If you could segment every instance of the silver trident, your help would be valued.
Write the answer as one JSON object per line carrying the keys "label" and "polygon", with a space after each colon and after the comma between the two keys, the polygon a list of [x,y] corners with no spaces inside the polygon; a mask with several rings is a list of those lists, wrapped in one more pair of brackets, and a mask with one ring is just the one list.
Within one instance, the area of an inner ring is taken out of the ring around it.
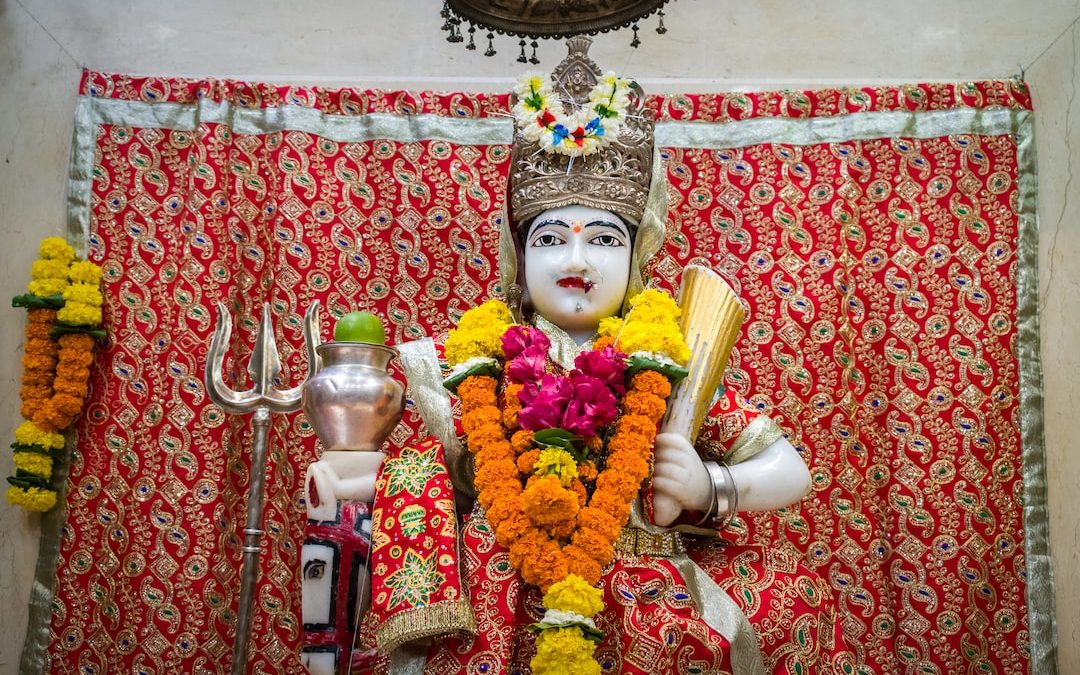
{"label": "silver trident", "polygon": [[[249,390],[238,392],[231,389],[224,382],[223,367],[231,333],[232,317],[225,305],[219,302],[217,320],[206,363],[204,382],[211,401],[233,415],[254,412],[252,423],[254,443],[248,496],[242,571],[236,637],[232,660],[231,675],[243,675],[246,666],[253,598],[258,568],[263,515],[263,498],[268,434],[271,412],[285,413],[297,410],[301,403],[301,385],[286,389],[278,388],[276,383],[281,371],[281,363],[270,323],[269,303],[264,304],[253,352],[248,365],[248,371],[254,384]],[[319,343],[319,304],[317,300],[306,312],[303,328],[308,358],[308,373],[305,381],[318,371],[316,348]]]}

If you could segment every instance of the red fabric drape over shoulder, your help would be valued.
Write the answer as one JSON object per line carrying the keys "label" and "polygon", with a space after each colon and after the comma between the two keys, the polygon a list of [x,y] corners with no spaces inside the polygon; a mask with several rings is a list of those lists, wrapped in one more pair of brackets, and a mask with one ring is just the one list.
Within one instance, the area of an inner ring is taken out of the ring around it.
{"label": "red fabric drape over shoulder", "polygon": [[[98,352],[91,396],[72,463],[48,655],[53,672],[225,672],[233,642],[250,440],[246,419],[229,417],[208,401],[201,380],[216,300],[227,303],[237,319],[230,373],[241,388],[262,302],[270,303],[287,384],[304,376],[301,317],[315,299],[334,315],[362,307],[384,316],[393,342],[444,333],[462,311],[497,291],[497,226],[505,211],[507,145],[466,145],[444,140],[352,140],[306,128],[253,130],[235,120],[269,118],[284,106],[321,112],[310,125],[380,113],[469,121],[494,118],[505,110],[505,96],[337,90],[89,73],[80,85],[94,125],[88,256],[103,265],[109,342]],[[704,261],[726,276],[746,302],[749,315],[726,382],[780,422],[813,470],[814,492],[794,509],[736,523],[733,537],[798,553],[830,583],[841,608],[844,632],[871,672],[1023,672],[1029,659],[1017,356],[1018,148],[1010,133],[950,133],[784,142],[782,138],[719,150],[670,145],[662,149],[671,185],[668,240],[649,272],[673,289],[685,264]],[[253,627],[252,672],[297,672],[300,631],[299,543],[304,522],[300,478],[315,454],[315,438],[302,414],[274,417],[261,578]],[[858,119],[861,114],[1030,109],[1027,89],[1013,81],[840,90],[653,97],[660,120],[722,124],[762,120]],[[393,441],[407,442],[420,421],[409,412]],[[171,121],[176,111],[191,111],[195,124]]]}

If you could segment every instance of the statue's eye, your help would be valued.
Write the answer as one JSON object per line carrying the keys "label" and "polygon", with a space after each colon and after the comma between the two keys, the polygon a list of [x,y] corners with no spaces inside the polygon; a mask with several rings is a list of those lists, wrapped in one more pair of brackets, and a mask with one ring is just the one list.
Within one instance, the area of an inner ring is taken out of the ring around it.
{"label": "statue's eye", "polygon": [[609,247],[620,247],[624,245],[620,239],[614,235],[610,234],[601,234],[592,238],[589,243],[595,245]]}
{"label": "statue's eye", "polygon": [[544,247],[557,246],[565,243],[564,239],[553,233],[542,233],[534,238],[531,245],[533,247]]}
{"label": "statue's eye", "polygon": [[317,580],[323,578],[325,573],[326,563],[324,560],[314,559],[309,561],[304,565],[303,572],[304,578],[308,580]]}

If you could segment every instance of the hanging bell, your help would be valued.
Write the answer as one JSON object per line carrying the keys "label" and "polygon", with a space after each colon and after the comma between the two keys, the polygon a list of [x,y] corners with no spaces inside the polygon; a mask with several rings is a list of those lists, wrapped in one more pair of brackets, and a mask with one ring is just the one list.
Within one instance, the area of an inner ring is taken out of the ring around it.
{"label": "hanging bell", "polygon": [[[484,56],[491,57],[497,53],[494,43],[495,33],[517,37],[519,41],[519,50],[516,59],[518,63],[539,64],[538,43],[539,39],[558,38],[587,34],[594,35],[624,28],[632,28],[632,39],[629,44],[635,49],[641,47],[640,22],[653,14],[659,14],[655,30],[659,36],[669,32],[665,24],[666,12],[660,7],[670,0],[650,0],[645,3],[618,2],[594,3],[583,0],[532,0],[518,4],[527,5],[535,10],[527,12],[528,16],[508,17],[482,5],[488,4],[502,8],[507,2],[482,3],[477,0],[443,0],[440,16],[444,19],[441,29],[447,32],[447,41],[451,43],[465,43],[465,48],[470,51],[479,50],[476,35],[478,29],[485,29],[488,41]],[[563,5],[575,7],[570,13],[600,14],[586,21],[583,17],[573,18],[564,15],[565,22],[558,24],[558,29],[564,31],[556,35],[551,33],[553,26],[551,17],[567,13]],[[589,6],[594,4],[618,6],[619,10],[603,11]],[[646,8],[629,9],[643,3]],[[463,36],[468,30],[468,40]]]}
{"label": "hanging bell", "polygon": [[442,31],[452,32],[453,25],[448,3],[444,0],[443,8],[440,15],[444,19],[444,23],[441,28]]}

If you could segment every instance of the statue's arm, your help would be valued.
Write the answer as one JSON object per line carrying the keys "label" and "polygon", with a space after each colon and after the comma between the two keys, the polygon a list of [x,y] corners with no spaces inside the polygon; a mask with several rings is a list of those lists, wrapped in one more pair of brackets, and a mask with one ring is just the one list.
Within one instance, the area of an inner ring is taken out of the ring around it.
{"label": "statue's arm", "polygon": [[741,462],[728,465],[737,490],[738,498],[738,510],[755,512],[772,511],[789,506],[799,501],[810,492],[811,478],[808,468],[795,448],[786,438],[780,437],[753,456]]}
{"label": "statue's arm", "polygon": [[[653,484],[653,510],[655,523],[664,527],[682,519],[685,513],[706,514],[716,511],[718,489],[722,491],[728,478],[734,483],[738,511],[771,511],[791,505],[805,496],[810,490],[810,474],[800,455],[771,419],[750,407],[733,392],[726,392],[714,409],[702,432],[699,447],[695,448],[681,434],[661,432],[656,439]],[[724,461],[729,471],[708,471],[705,461]]]}
{"label": "statue's arm", "polygon": [[407,378],[409,396],[422,420],[428,433],[436,438],[442,443],[450,476],[461,506],[475,497],[472,481],[472,465],[459,438],[459,431],[455,426],[452,402],[449,394],[442,385],[442,375],[439,365],[440,347],[430,337],[398,345],[399,362]]}

